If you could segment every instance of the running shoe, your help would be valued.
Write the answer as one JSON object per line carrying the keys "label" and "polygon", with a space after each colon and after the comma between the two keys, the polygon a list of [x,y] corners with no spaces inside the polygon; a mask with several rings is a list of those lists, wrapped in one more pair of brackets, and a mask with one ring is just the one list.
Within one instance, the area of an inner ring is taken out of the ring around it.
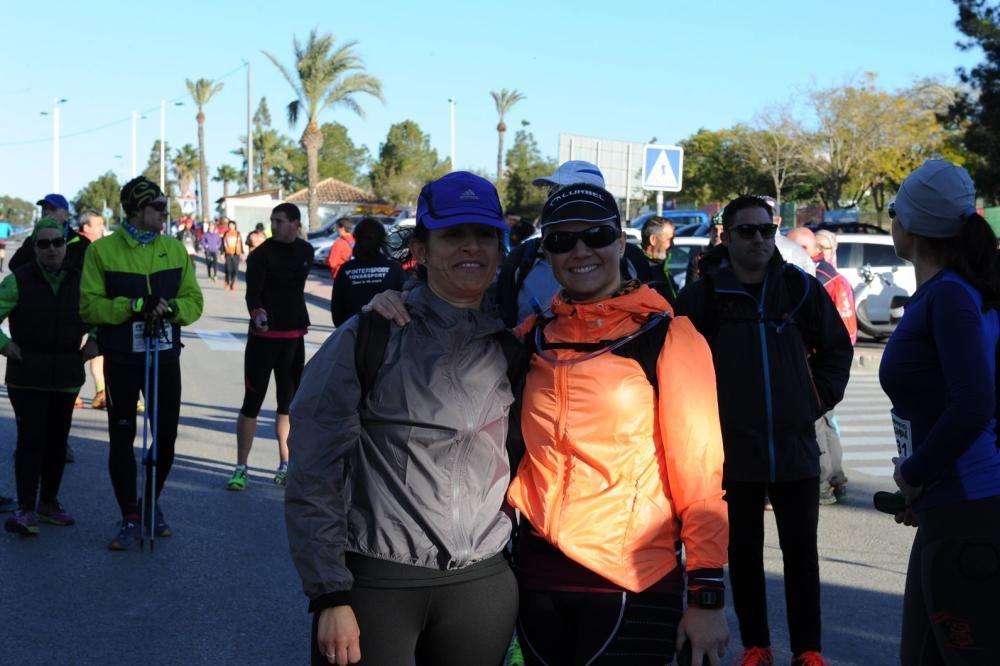
{"label": "running shoe", "polygon": [[274,485],[279,486],[284,486],[286,482],[287,476],[287,464],[281,464],[278,468],[274,476],[273,481]]}
{"label": "running shoe", "polygon": [[809,651],[796,656],[795,656],[791,662],[792,666],[827,666],[827,663],[818,651]]}
{"label": "running shoe", "polygon": [[172,529],[165,520],[161,507],[158,501],[155,510],[155,518],[153,521],[153,529],[156,537],[169,537],[173,534]]}
{"label": "running shoe", "polygon": [[117,534],[109,544],[109,550],[123,551],[128,550],[139,540],[140,534],[140,528],[138,522],[124,518],[119,525],[119,530]]}
{"label": "running shoe", "polygon": [[97,391],[91,401],[91,408],[94,409],[101,410],[106,409],[107,403],[104,389],[99,391]]}
{"label": "running shoe", "polygon": [[0,513],[8,513],[13,512],[17,510],[17,503],[15,499],[10,497],[0,495]]}
{"label": "running shoe", "polygon": [[837,499],[834,492],[834,489],[828,485],[824,485],[819,492],[819,505],[824,506],[833,505],[837,503]]}
{"label": "running shoe", "polygon": [[738,662],[740,666],[773,666],[774,660],[772,649],[769,647],[751,647],[746,649],[740,657]]}
{"label": "running shoe", "polygon": [[246,468],[242,467],[237,467],[234,471],[232,476],[227,484],[228,489],[232,491],[241,491],[246,490],[248,482],[248,477]]}
{"label": "running shoe", "polygon": [[840,484],[833,487],[833,494],[835,498],[838,503],[847,503],[847,482]]}
{"label": "running shoe", "polygon": [[38,521],[35,513],[31,511],[25,511],[17,510],[14,515],[6,520],[4,526],[6,531],[24,536],[37,536],[40,531],[38,525]]}
{"label": "running shoe", "polygon": [[75,518],[64,510],[60,503],[56,502],[43,502],[39,504],[36,513],[40,522],[51,525],[62,526],[71,526],[75,524]]}

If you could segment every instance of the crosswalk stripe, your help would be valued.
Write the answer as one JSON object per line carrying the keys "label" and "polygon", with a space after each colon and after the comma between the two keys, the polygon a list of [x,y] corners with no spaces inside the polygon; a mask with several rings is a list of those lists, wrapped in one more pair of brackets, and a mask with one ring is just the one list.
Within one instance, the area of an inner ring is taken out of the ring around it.
{"label": "crosswalk stripe", "polygon": [[862,467],[853,467],[851,471],[856,471],[865,474],[869,476],[887,478],[892,478],[894,471],[893,465],[889,465],[885,467],[864,466]]}
{"label": "crosswalk stripe", "polygon": [[202,330],[194,330],[201,340],[213,351],[244,351],[245,347],[245,343],[231,333],[224,331]]}
{"label": "crosswalk stripe", "polygon": [[895,454],[895,451],[845,451],[842,458],[846,461],[885,461],[888,463]]}
{"label": "crosswalk stripe", "polygon": [[840,438],[844,447],[856,446],[871,446],[880,444],[887,445],[894,445],[895,441],[893,434],[884,436],[853,436]]}
{"label": "crosswalk stripe", "polygon": [[840,430],[842,434],[848,433],[871,434],[886,434],[886,436],[893,437],[893,431],[891,427],[885,423],[888,419],[882,419],[882,421],[874,424],[861,424],[857,420],[851,419],[851,425],[841,425]]}

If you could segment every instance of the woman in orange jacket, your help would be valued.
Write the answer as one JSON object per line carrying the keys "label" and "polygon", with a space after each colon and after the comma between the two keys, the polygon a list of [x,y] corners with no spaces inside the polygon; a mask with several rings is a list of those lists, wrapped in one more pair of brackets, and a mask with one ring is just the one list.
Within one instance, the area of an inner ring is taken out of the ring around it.
{"label": "woman in orange jacket", "polygon": [[[711,351],[686,317],[673,318],[667,300],[647,286],[622,281],[618,264],[625,247],[617,204],[607,191],[593,185],[570,185],[550,194],[542,214],[542,247],[562,290],[552,301],[552,320],[525,322],[520,329],[533,353],[523,395],[521,424],[526,450],[507,496],[522,516],[514,555],[520,590],[519,638],[527,664],[664,664],[689,645],[695,664],[719,664],[729,637],[723,609],[723,575],[728,543],[728,523],[721,482],[723,456]],[[678,541],[686,550],[688,605],[683,611],[684,571],[678,556]]]}

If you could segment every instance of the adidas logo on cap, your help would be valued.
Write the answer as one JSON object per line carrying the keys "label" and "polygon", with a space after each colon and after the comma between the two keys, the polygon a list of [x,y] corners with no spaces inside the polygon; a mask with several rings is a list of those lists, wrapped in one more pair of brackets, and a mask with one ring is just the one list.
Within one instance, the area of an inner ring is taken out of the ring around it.
{"label": "adidas logo on cap", "polygon": [[459,198],[463,200],[479,200],[478,196],[472,189],[468,189],[460,194]]}

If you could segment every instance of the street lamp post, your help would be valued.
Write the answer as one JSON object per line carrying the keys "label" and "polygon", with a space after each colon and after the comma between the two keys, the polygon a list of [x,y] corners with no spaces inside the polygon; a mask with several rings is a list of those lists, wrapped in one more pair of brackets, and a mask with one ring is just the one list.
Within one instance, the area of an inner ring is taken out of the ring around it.
{"label": "street lamp post", "polygon": [[[159,184],[161,191],[166,192],[165,175],[166,175],[165,166],[165,123],[166,101],[161,98],[160,117],[160,130],[159,153]],[[173,106],[183,106],[184,102],[176,101]]]}
{"label": "street lamp post", "polygon": [[251,75],[251,64],[248,60],[246,63],[247,69],[247,146],[246,150],[247,156],[247,192],[253,192],[253,174],[254,170],[253,163],[253,147],[251,101],[251,86],[252,82]]}
{"label": "street lamp post", "polygon": [[456,158],[455,121],[455,114],[456,100],[453,98],[449,98],[450,110],[450,150],[451,170],[454,171],[457,169]]}
{"label": "street lamp post", "polygon": [[42,111],[40,115],[51,115],[53,120],[52,165],[52,191],[58,194],[60,186],[60,146],[59,142],[60,126],[60,109],[59,105],[67,102],[66,98],[53,98],[53,104],[51,112],[46,111]]}

